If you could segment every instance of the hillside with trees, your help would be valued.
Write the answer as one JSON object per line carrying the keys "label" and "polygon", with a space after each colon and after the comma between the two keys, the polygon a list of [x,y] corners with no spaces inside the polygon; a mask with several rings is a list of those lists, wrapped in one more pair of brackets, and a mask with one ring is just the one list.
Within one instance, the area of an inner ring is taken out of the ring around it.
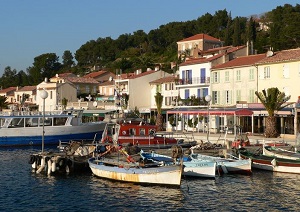
{"label": "hillside with trees", "polygon": [[[131,72],[137,69],[141,69],[144,71],[148,68],[153,68],[157,64],[161,65],[162,70],[172,73],[176,70],[171,69],[170,62],[177,64],[181,62],[177,56],[177,44],[176,42],[196,34],[203,33],[210,35],[224,41],[224,45],[231,45],[235,46],[244,45],[249,41],[252,42],[257,53],[265,53],[270,47],[275,51],[294,48],[299,48],[300,36],[300,5],[293,6],[286,3],[284,6],[279,6],[271,11],[261,15],[246,17],[231,17],[231,13],[226,10],[227,9],[216,11],[214,15],[207,13],[196,19],[184,22],[172,22],[161,26],[146,33],[142,29],[129,34],[122,34],[116,40],[109,37],[88,41],[84,44],[74,53],[67,50],[63,53],[61,64],[56,53],[45,53],[34,58],[32,66],[20,71],[6,67],[4,73],[0,79],[0,85],[4,88],[11,86],[35,85],[41,82],[46,77],[48,78],[53,76],[57,73],[72,72],[79,75],[83,75],[90,71],[92,67],[98,67],[102,69],[114,72],[119,68],[124,72]],[[265,26],[264,29],[259,26]]]}

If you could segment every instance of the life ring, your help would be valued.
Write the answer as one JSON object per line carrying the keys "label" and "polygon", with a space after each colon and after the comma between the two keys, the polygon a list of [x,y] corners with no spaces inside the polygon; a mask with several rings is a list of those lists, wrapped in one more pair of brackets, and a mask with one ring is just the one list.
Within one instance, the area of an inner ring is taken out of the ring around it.
{"label": "life ring", "polygon": [[155,134],[155,130],[153,129],[152,128],[149,132],[149,135],[154,135]]}
{"label": "life ring", "polygon": [[126,131],[122,131],[122,134],[125,135],[126,135]]}

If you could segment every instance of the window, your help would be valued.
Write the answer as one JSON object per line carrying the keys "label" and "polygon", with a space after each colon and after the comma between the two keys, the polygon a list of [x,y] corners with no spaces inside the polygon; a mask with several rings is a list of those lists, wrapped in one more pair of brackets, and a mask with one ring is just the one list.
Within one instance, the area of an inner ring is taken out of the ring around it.
{"label": "window", "polygon": [[250,81],[254,80],[254,69],[253,68],[249,70],[249,80],[252,80]]}
{"label": "window", "polygon": [[213,82],[214,83],[218,83],[219,81],[219,73],[218,72],[214,72],[213,75],[213,80],[212,78]]}
{"label": "window", "polygon": [[249,103],[254,103],[255,95],[255,91],[253,90],[249,90],[249,96],[248,100],[249,98]]}
{"label": "window", "polygon": [[200,83],[205,83],[206,81],[206,69],[205,68],[201,68],[200,71]]}
{"label": "window", "polygon": [[231,91],[227,90],[225,92],[225,103],[227,104],[231,104]]}
{"label": "window", "polygon": [[264,79],[269,79],[270,77],[270,67],[268,66],[266,67],[264,67]]}
{"label": "window", "polygon": [[285,78],[289,78],[289,65],[288,64],[284,64],[283,67],[283,77]]}
{"label": "window", "polygon": [[229,71],[226,71],[225,74],[225,82],[229,82]]}
{"label": "window", "polygon": [[53,97],[53,93],[54,92],[50,91],[50,99],[54,98]]}
{"label": "window", "polygon": [[219,102],[219,91],[212,91],[212,103],[214,104],[218,104]]}
{"label": "window", "polygon": [[90,93],[90,88],[87,84],[86,87],[86,93]]}
{"label": "window", "polygon": [[236,72],[236,81],[241,81],[241,72],[242,71],[238,70]]}
{"label": "window", "polygon": [[144,128],[140,128],[140,130],[139,134],[141,135],[145,135],[145,129]]}
{"label": "window", "polygon": [[236,101],[241,101],[241,90],[236,90]]}
{"label": "window", "polygon": [[185,89],[185,99],[188,99],[190,94],[189,93],[189,89]]}

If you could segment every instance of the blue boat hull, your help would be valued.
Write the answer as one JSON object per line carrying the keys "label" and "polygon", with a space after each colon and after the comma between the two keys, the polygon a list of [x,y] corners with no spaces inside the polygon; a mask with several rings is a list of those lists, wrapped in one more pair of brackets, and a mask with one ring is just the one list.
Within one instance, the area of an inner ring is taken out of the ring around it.
{"label": "blue boat hull", "polygon": [[[100,140],[102,136],[102,132],[100,131],[98,132],[81,133],[77,134],[59,135],[54,135],[44,136],[44,145],[58,145],[60,140],[61,141],[80,140],[92,140],[95,138],[96,140]],[[0,145],[1,147],[12,146],[33,146],[42,145],[42,136],[29,136],[23,135],[25,136],[20,136],[14,137],[16,136],[4,137],[0,137]]]}

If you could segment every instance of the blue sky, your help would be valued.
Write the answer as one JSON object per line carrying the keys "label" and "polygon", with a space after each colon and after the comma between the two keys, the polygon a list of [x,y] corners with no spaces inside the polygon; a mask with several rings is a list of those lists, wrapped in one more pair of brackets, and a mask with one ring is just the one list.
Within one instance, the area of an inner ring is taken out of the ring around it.
{"label": "blue sky", "polygon": [[215,14],[216,11],[225,9],[230,12],[233,18],[237,16],[247,17],[254,14],[260,14],[264,12],[270,11],[278,6],[282,6],[287,3],[295,6],[300,1],[292,0],[288,1],[274,0],[212,0],[208,1],[198,0],[185,1],[179,0],[126,0],[113,0],[109,1],[99,0],[50,0],[52,1],[40,0],[36,1],[30,0],[25,1],[21,0],[0,0],[0,76],[2,76],[5,67],[9,66],[17,71],[24,70],[32,65],[35,57],[45,53],[56,53],[60,60],[64,50],[69,50],[74,54],[81,46],[90,40],[95,40],[100,37],[102,38],[109,37],[116,40],[120,34],[132,33],[138,30],[143,30],[147,33],[151,30],[170,22],[194,20],[206,13]]}

